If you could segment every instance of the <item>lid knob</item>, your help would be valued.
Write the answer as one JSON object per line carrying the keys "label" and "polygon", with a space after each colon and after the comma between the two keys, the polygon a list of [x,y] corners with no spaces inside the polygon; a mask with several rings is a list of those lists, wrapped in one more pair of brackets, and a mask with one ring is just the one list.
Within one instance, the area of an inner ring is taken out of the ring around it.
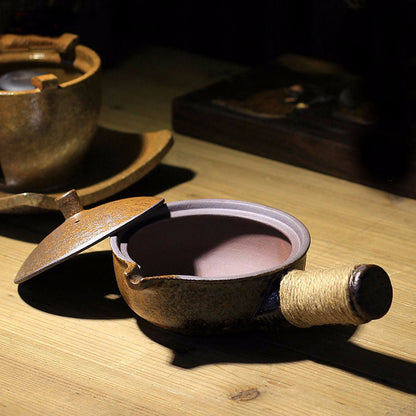
{"label": "lid knob", "polygon": [[69,218],[76,214],[80,212],[84,209],[81,203],[78,195],[76,191],[73,189],[56,198],[55,200],[57,203],[58,207],[62,213],[65,219]]}

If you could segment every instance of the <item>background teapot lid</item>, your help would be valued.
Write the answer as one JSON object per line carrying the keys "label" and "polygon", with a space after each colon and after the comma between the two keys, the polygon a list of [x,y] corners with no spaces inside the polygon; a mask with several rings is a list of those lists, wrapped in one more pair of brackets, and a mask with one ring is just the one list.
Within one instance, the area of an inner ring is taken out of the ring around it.
{"label": "background teapot lid", "polygon": [[16,276],[14,282],[21,283],[74,256],[84,250],[103,240],[107,237],[131,223],[143,214],[151,209],[164,203],[164,199],[153,197],[135,197],[114,201],[89,209],[84,209],[75,190],[72,190],[56,199],[58,205],[65,218],[63,223],[41,241],[24,262]]}

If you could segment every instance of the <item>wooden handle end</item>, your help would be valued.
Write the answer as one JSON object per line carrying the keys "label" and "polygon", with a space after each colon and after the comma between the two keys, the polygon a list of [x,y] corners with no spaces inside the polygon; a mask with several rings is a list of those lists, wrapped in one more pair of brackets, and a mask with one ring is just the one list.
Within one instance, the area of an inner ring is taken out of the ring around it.
{"label": "wooden handle end", "polygon": [[393,296],[393,291],[389,276],[382,268],[376,265],[366,265],[358,265],[351,275],[349,283],[350,296],[351,302],[355,311],[363,320],[368,321],[375,319],[379,319],[387,313],[391,305]]}

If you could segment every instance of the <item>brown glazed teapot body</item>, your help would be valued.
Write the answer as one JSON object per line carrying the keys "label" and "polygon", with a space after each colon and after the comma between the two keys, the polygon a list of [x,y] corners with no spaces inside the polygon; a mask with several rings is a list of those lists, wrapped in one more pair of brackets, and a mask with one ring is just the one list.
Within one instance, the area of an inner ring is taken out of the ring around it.
{"label": "brown glazed teapot body", "polygon": [[[122,295],[130,307],[140,316],[156,325],[176,331],[208,333],[226,329],[246,327],[258,321],[271,321],[303,327],[330,323],[359,324],[384,315],[391,304],[391,287],[387,274],[377,266],[362,266],[336,269],[320,275],[303,272],[310,243],[310,236],[305,226],[291,215],[275,209],[247,202],[224,200],[196,200],[170,203],[151,210],[132,227],[112,237],[110,241],[113,252],[115,274]],[[366,294],[381,285],[382,302],[374,307],[363,301],[363,289]],[[326,286],[332,287],[334,282],[339,287],[325,299]]]}
{"label": "brown glazed teapot body", "polygon": [[[42,191],[55,188],[65,183],[74,173],[88,150],[96,129],[101,100],[100,59],[94,51],[82,45],[77,45],[77,35],[65,34],[58,38],[47,38],[35,36],[4,35],[0,37],[0,74],[2,81],[0,91],[0,112],[1,116],[0,131],[0,189],[13,192],[30,191]],[[19,79],[25,71],[29,74],[28,89],[19,90]]]}

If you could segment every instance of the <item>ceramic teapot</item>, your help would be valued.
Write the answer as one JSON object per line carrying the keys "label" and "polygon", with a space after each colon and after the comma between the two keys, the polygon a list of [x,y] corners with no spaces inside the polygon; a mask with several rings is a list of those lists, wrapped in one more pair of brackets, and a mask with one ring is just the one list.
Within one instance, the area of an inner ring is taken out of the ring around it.
{"label": "ceramic teapot", "polygon": [[58,38],[52,38],[30,35],[25,36],[8,34],[0,36],[0,189],[13,192],[50,190],[64,184],[73,175],[89,148],[96,130],[101,101],[100,58],[93,50],[80,44],[77,35],[67,33]]}
{"label": "ceramic teapot", "polygon": [[329,324],[358,325],[383,316],[389,309],[392,299],[392,287],[387,273],[377,265],[352,265],[316,271],[304,271],[310,242],[309,232],[303,224],[291,215],[277,209],[249,202],[217,199],[193,200],[165,203],[163,199],[151,197],[138,197],[115,201],[84,211],[74,190],[58,198],[58,204],[66,219],[64,223],[43,240],[24,262],[15,279],[15,283],[21,283],[109,236],[113,255],[115,275],[122,296],[134,312],[155,325],[175,331],[187,333],[208,333],[232,329],[246,328],[254,324],[268,322],[274,325],[290,325],[300,327]]}

